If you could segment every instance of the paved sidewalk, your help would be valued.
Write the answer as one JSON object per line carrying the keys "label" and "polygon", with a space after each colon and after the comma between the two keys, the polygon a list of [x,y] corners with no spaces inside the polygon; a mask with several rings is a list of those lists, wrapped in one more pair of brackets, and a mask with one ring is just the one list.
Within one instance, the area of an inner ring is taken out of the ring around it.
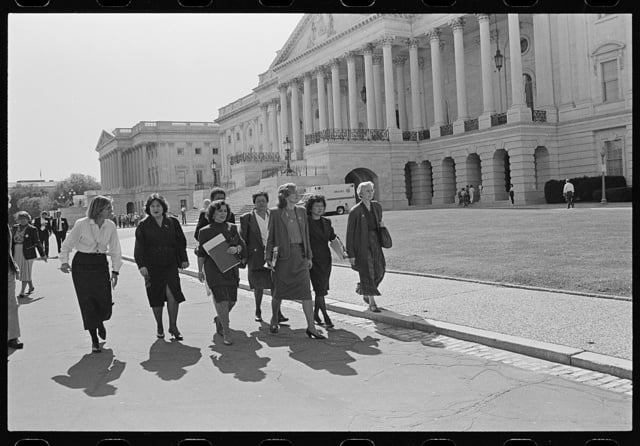
{"label": "paved sidewalk", "polygon": [[[344,265],[334,264],[328,301],[332,310],[379,320],[404,327],[437,332],[567,364],[572,364],[631,379],[632,333],[632,302],[497,286],[485,284],[394,273],[387,273],[380,287],[382,297],[377,300],[383,311],[380,315],[365,311],[366,307],[360,296],[355,294],[355,284],[358,280],[357,273]],[[132,233],[120,233],[124,256],[132,256],[134,241]],[[192,249],[188,249],[190,264],[187,274],[196,275],[197,261]],[[241,271],[241,285],[248,289],[245,269]],[[190,243],[193,235],[186,233]]]}

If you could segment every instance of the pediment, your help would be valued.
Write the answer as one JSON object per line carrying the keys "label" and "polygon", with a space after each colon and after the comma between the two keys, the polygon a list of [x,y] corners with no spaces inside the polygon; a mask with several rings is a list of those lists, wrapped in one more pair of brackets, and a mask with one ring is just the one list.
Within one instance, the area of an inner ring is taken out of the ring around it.
{"label": "pediment", "polygon": [[114,139],[114,136],[104,130],[103,130],[99,138],[98,142],[96,146],[96,150],[98,150],[106,144]]}

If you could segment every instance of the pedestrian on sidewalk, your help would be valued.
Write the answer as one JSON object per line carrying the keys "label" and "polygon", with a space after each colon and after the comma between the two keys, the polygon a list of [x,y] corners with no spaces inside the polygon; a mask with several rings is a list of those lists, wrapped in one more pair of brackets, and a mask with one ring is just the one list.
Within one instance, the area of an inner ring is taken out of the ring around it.
{"label": "pedestrian on sidewalk", "polygon": [[347,226],[346,248],[351,265],[359,274],[360,281],[356,288],[357,293],[363,295],[363,299],[369,306],[370,311],[379,312],[374,296],[381,296],[378,287],[384,277],[386,266],[386,262],[379,239],[379,228],[384,226],[382,219],[382,207],[377,201],[373,201],[374,191],[374,184],[368,181],[358,184],[357,193],[361,199],[360,203],[353,207],[349,214]]}
{"label": "pedestrian on sidewalk", "polygon": [[510,183],[509,185],[509,189],[508,191],[511,203],[512,208],[513,207],[515,206],[514,195],[514,188],[513,184]]}
{"label": "pedestrian on sidewalk", "polygon": [[54,212],[54,217],[52,220],[52,230],[55,236],[57,245],[58,255],[60,254],[62,243],[65,239],[69,228],[68,220],[60,215],[62,211],[58,210]]}
{"label": "pedestrian on sidewalk", "polygon": [[49,239],[52,233],[52,229],[49,218],[49,215],[47,211],[42,211],[40,217],[34,219],[33,226],[37,228],[39,238],[44,250],[46,256],[49,257]]}
{"label": "pedestrian on sidewalk", "polygon": [[183,206],[181,209],[182,224],[185,225],[187,224],[186,213],[187,212],[186,207]]}
{"label": "pedestrian on sidewalk", "polygon": [[567,209],[572,208],[574,208],[573,195],[574,197],[575,190],[573,185],[570,181],[569,179],[565,179],[565,184],[563,188],[563,194],[567,203]]}
{"label": "pedestrian on sidewalk", "polygon": [[[11,229],[7,223],[6,227],[7,231],[8,273],[8,292],[7,296],[8,302],[7,322],[8,332],[8,347],[15,349],[23,349],[23,343],[19,341],[20,333],[20,329],[18,313],[18,304],[15,293],[16,282],[16,278],[19,277],[20,270],[12,254],[12,242]],[[11,209],[11,198],[9,194],[8,209]]]}
{"label": "pedestrian on sidewalk", "polygon": [[169,318],[169,333],[177,340],[184,339],[177,327],[177,318],[180,303],[186,301],[181,288],[178,269],[188,268],[189,264],[186,249],[186,239],[179,221],[175,218],[168,215],[168,201],[162,196],[155,193],[148,197],[145,206],[147,217],[140,222],[135,232],[135,239],[134,258],[141,274],[144,278],[148,300],[156,321],[158,338],[164,338],[163,317],[164,302],[167,302],[167,310]]}
{"label": "pedestrian on sidewalk", "polygon": [[[323,216],[326,208],[326,201],[324,195],[313,195],[306,201],[306,207],[308,215],[309,235],[312,254],[312,267],[310,271],[310,277],[315,295],[314,316],[315,323],[319,325],[324,325],[319,316],[319,310],[323,315],[325,328],[332,328],[334,326],[327,312],[325,298],[328,293],[332,264],[331,253],[329,249],[329,243],[336,240],[337,238],[330,220]],[[340,256],[345,257],[341,251]]]}
{"label": "pedestrian on sidewalk", "polygon": [[[271,212],[268,207],[269,197],[267,192],[262,191],[258,191],[251,195],[254,205],[254,209],[240,217],[240,233],[247,246],[243,260],[247,266],[249,287],[254,291],[255,307],[255,322],[262,322],[261,311],[261,305],[264,289],[273,289],[273,281],[271,275],[271,271],[264,266],[265,260],[264,254],[268,238],[268,229]],[[284,317],[280,311],[278,318],[278,322],[285,322],[289,319]]]}
{"label": "pedestrian on sidewalk", "polygon": [[475,190],[472,184],[471,186],[470,184],[469,189],[469,203],[472,204],[474,203]]}
{"label": "pedestrian on sidewalk", "polygon": [[[268,267],[273,269],[274,287],[272,297],[272,315],[270,323],[270,333],[278,333],[278,316],[282,300],[301,300],[307,324],[306,334],[310,338],[325,340],[325,336],[315,329],[313,315],[313,304],[311,299],[309,270],[312,266],[312,255],[309,237],[309,230],[306,210],[301,206],[296,206],[299,198],[295,183],[286,183],[278,188],[278,204],[276,208],[272,208],[269,224],[269,233],[265,255]],[[274,265],[274,250],[276,254]]]}
{"label": "pedestrian on sidewalk", "polygon": [[461,190],[461,192],[463,207],[467,207],[469,203],[469,196],[466,188],[464,186]]}
{"label": "pedestrian on sidewalk", "polygon": [[[112,200],[104,196],[98,195],[91,202],[88,208],[86,217],[77,220],[67,238],[63,243],[60,255],[62,273],[71,273],[80,308],[85,330],[89,331],[92,342],[92,351],[96,353],[101,352],[101,346],[98,337],[106,341],[106,329],[103,322],[110,319],[112,314],[112,290],[117,286],[119,271],[122,265],[121,248],[116,227],[109,217],[112,213]],[[68,264],[70,254],[74,247],[77,251],[73,259],[72,267]],[[107,256],[111,257],[112,269],[110,276]]]}
{"label": "pedestrian on sidewalk", "polygon": [[[210,195],[210,202],[218,200],[226,200],[226,192],[221,187],[216,187],[211,190]],[[194,232],[194,238],[198,241],[198,235],[199,231],[202,227],[207,226],[210,222],[206,220],[207,212],[204,213],[200,212],[199,219]],[[228,219],[227,221],[233,224],[236,223],[235,219],[235,215],[229,208]],[[209,209],[209,205],[205,204],[205,209]]]}
{"label": "pedestrian on sidewalk", "polygon": [[230,246],[227,250],[228,254],[240,257],[246,249],[245,243],[239,234],[236,225],[227,221],[230,210],[229,205],[223,200],[215,200],[209,206],[207,216],[209,224],[200,229],[198,238],[199,244],[197,249],[198,261],[198,277],[201,282],[206,281],[212,292],[217,315],[214,319],[217,334],[223,336],[223,343],[230,346],[232,342],[230,331],[229,315],[237,301],[237,293],[240,280],[238,265],[225,272],[221,271],[203,246],[208,241],[221,234]]}
{"label": "pedestrian on sidewalk", "polygon": [[[18,297],[23,298],[35,291],[32,278],[32,266],[37,256],[36,251],[45,262],[48,258],[39,238],[38,229],[29,223],[31,221],[31,217],[29,213],[25,211],[21,211],[17,213],[16,219],[18,223],[12,227],[12,253],[20,271],[18,278],[22,283],[21,291]],[[29,290],[25,293],[28,284]]]}

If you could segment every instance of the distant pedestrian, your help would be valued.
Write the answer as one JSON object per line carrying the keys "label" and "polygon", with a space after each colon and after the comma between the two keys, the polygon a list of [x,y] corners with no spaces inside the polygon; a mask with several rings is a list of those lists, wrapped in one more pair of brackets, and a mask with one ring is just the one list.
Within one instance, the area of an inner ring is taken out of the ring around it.
{"label": "distant pedestrian", "polygon": [[[335,241],[337,237],[335,233],[330,220],[323,216],[326,208],[326,201],[324,195],[313,195],[306,201],[306,207],[309,218],[309,234],[312,253],[312,267],[310,271],[310,275],[311,281],[315,295],[314,316],[315,323],[330,328],[334,326],[327,312],[325,298],[328,293],[332,263],[331,253],[329,249],[329,242]],[[321,310],[324,320],[324,324],[318,315]],[[344,252],[339,254],[344,258]]]}
{"label": "distant pedestrian", "polygon": [[[272,208],[269,224],[269,235],[266,248],[267,265],[274,270],[273,276],[274,286],[272,297],[272,315],[270,323],[270,333],[278,333],[278,316],[282,300],[298,300],[302,302],[303,310],[307,324],[306,335],[310,338],[325,340],[325,336],[315,329],[313,315],[313,304],[311,299],[309,270],[312,266],[312,254],[309,237],[309,230],[306,210],[297,204],[299,197],[295,183],[286,183],[278,188],[278,208]],[[274,251],[277,247],[275,265],[274,262]]]}
{"label": "distant pedestrian", "polygon": [[459,206],[463,204],[463,192],[464,188],[462,188],[458,191],[457,196],[458,200],[458,204]]}
{"label": "distant pedestrian", "polygon": [[55,236],[57,244],[58,254],[59,255],[61,250],[61,246],[65,239],[69,228],[68,220],[64,217],[62,217],[60,210],[54,212],[54,217],[52,220],[52,230]]}
{"label": "distant pedestrian", "polygon": [[[38,235],[39,230],[28,222],[32,221],[29,213],[25,211],[21,211],[17,213],[16,219],[18,223],[12,227],[12,253],[20,271],[18,279],[22,282],[21,291],[18,297],[25,298],[27,294],[33,293],[35,289],[33,285],[32,276],[32,269],[33,263],[37,256],[36,251],[40,254],[41,258],[46,262],[47,256]],[[28,292],[25,294],[26,285],[30,286]]]}
{"label": "distant pedestrian", "polygon": [[509,191],[508,189],[509,197],[511,202],[511,206],[513,207],[515,206],[514,193],[514,188],[513,184],[510,183],[509,186]]}
{"label": "distant pedestrian", "polygon": [[463,205],[463,207],[467,207],[469,202],[469,196],[467,191],[466,188],[463,187],[461,190],[461,198]]}
{"label": "distant pedestrian", "polygon": [[217,334],[222,335],[224,345],[232,345],[229,316],[237,301],[237,294],[239,283],[239,267],[235,266],[227,271],[222,271],[204,248],[205,243],[222,234],[225,241],[230,245],[226,252],[231,255],[242,256],[247,247],[239,234],[236,225],[228,223],[229,205],[223,200],[215,200],[209,206],[207,218],[210,223],[199,231],[198,239],[199,243],[197,251],[198,259],[198,277],[201,282],[206,281],[212,292],[217,315],[214,319]]}
{"label": "distant pedestrian", "polygon": [[469,187],[469,200],[470,204],[472,204],[474,203],[475,193],[475,189],[472,184]]}
{"label": "distant pedestrian", "polygon": [[[226,200],[226,193],[221,187],[216,187],[211,190],[210,195],[210,202],[218,200]],[[200,228],[209,224],[210,222],[207,221],[206,218],[207,213],[200,213],[199,219],[194,232],[194,238],[198,241],[198,235]],[[228,223],[236,224],[235,217],[229,206]]]}
{"label": "distant pedestrian", "polygon": [[379,236],[379,228],[384,226],[382,219],[382,207],[378,202],[373,200],[374,192],[374,184],[368,181],[358,184],[357,193],[361,199],[360,203],[353,207],[349,214],[347,226],[346,241],[346,247],[350,263],[359,274],[360,282],[356,289],[357,293],[363,295],[363,299],[369,306],[370,311],[379,312],[374,296],[381,296],[378,287],[384,277],[386,268],[386,261],[381,246]]}
{"label": "distant pedestrian", "polygon": [[569,179],[565,179],[565,184],[563,188],[563,194],[567,203],[567,209],[572,208],[574,208],[574,204],[573,200],[575,191],[573,184],[571,183]]}
{"label": "distant pedestrian", "polygon": [[134,258],[141,274],[145,280],[147,297],[155,318],[157,326],[157,338],[164,338],[163,317],[163,307],[166,300],[169,319],[169,333],[177,340],[184,339],[177,327],[177,320],[179,305],[185,298],[181,288],[178,269],[187,269],[189,265],[186,249],[186,239],[179,221],[175,218],[168,215],[168,204],[165,198],[155,193],[148,197],[145,206],[147,217],[140,222],[135,233],[135,239]]}
{"label": "distant pedestrian", "polygon": [[[8,302],[7,322],[8,332],[8,348],[19,349],[23,348],[23,343],[19,341],[20,333],[20,329],[18,311],[19,306],[15,294],[16,280],[19,276],[20,272],[19,267],[15,261],[12,252],[12,232],[10,227],[6,225],[7,230],[8,274],[8,292],[7,296]],[[8,206],[9,210],[11,207],[11,198],[9,195]]]}
{"label": "distant pedestrian", "polygon": [[187,219],[186,214],[187,210],[186,207],[183,206],[181,209],[182,224],[185,225],[187,224]]}
{"label": "distant pedestrian", "polygon": [[[91,337],[93,352],[98,353],[102,350],[98,337],[106,341],[106,329],[103,322],[110,319],[112,314],[112,290],[117,286],[119,271],[122,265],[121,249],[117,231],[115,226],[109,218],[112,212],[112,202],[108,197],[97,195],[91,202],[87,211],[87,216],[76,221],[69,235],[63,244],[60,256],[62,273],[71,273],[81,312],[84,329],[88,331]],[[68,263],[70,254],[74,247],[77,251],[73,258],[72,269]],[[111,257],[112,270],[110,275],[107,257]]]}
{"label": "distant pedestrian", "polygon": [[49,240],[52,233],[52,230],[49,218],[49,213],[46,211],[42,211],[40,217],[35,218],[33,225],[38,231],[38,235],[46,256],[49,256]]}

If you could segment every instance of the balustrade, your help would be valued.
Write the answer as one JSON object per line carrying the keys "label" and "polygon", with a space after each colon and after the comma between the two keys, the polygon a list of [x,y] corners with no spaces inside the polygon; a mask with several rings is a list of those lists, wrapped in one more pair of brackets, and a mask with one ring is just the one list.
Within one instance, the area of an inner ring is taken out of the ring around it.
{"label": "balustrade", "polygon": [[465,132],[466,132],[479,129],[479,122],[477,118],[466,120],[464,122],[464,128]]}
{"label": "balustrade", "polygon": [[453,133],[453,124],[447,124],[440,126],[441,134],[441,136],[445,136],[452,135]]}
{"label": "balustrade", "polygon": [[305,135],[305,145],[308,145],[318,143],[322,141],[343,141],[347,140],[352,141],[389,141],[388,129],[327,129]]}
{"label": "balustrade", "polygon": [[533,122],[540,122],[544,123],[547,122],[547,115],[545,110],[532,110],[532,118]]}
{"label": "balustrade", "polygon": [[500,113],[491,115],[491,126],[493,127],[495,126],[507,124],[507,116],[506,112],[504,113]]}
{"label": "balustrade", "polygon": [[275,152],[245,152],[233,155],[229,155],[230,165],[238,164],[244,162],[280,162],[280,154]]}

